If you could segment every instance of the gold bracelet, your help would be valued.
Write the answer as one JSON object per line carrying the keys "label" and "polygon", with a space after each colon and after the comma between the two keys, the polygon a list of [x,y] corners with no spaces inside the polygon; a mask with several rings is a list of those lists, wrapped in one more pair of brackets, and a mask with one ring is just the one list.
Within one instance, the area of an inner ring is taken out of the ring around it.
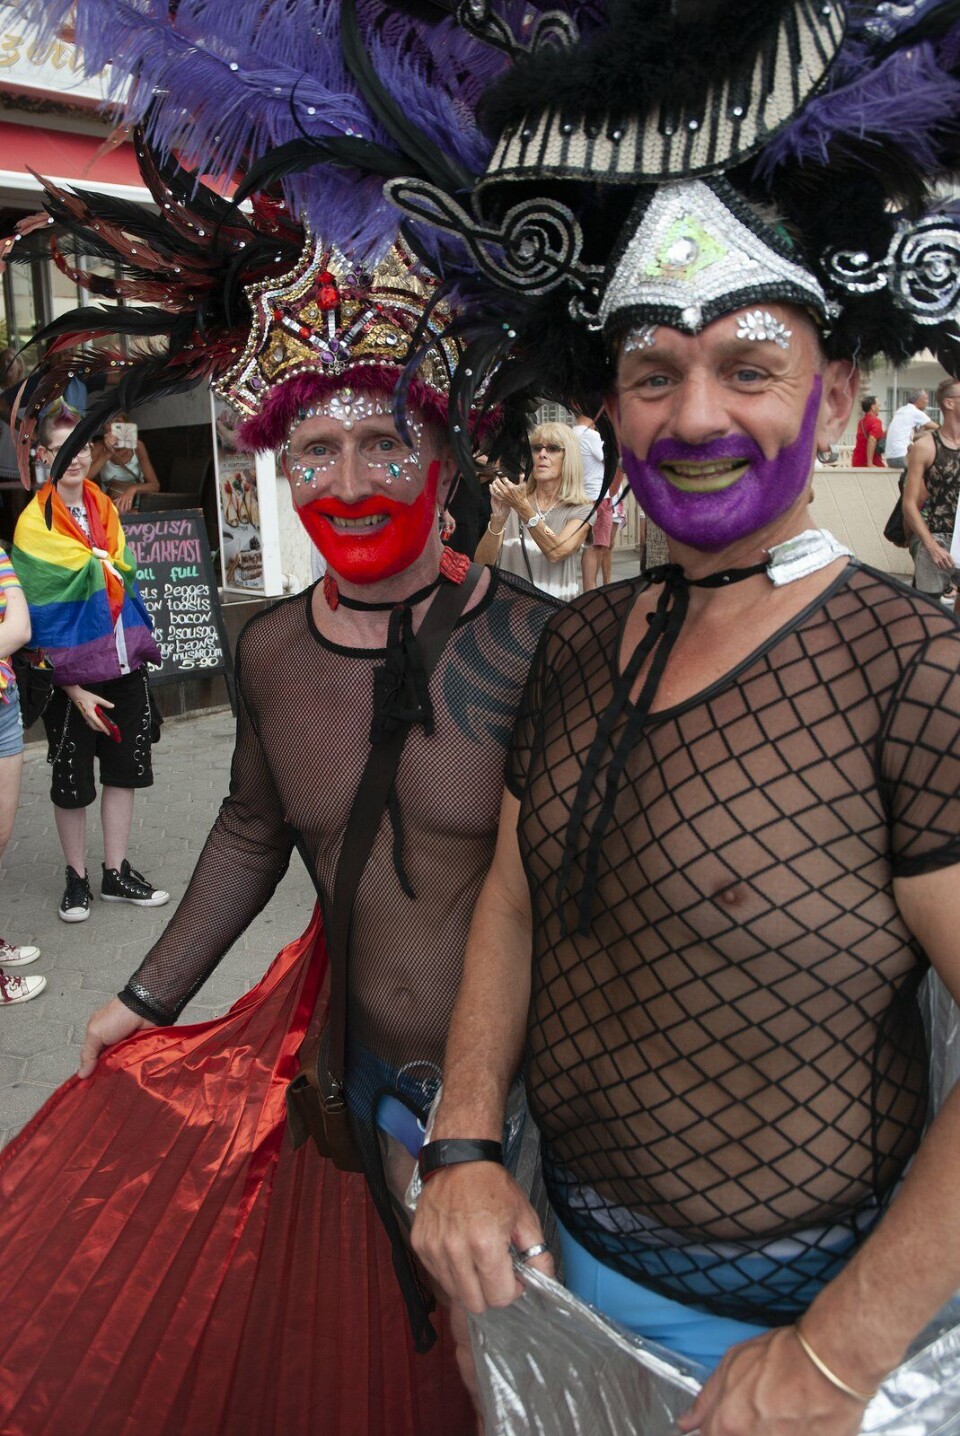
{"label": "gold bracelet", "polygon": [[794,1332],[803,1351],[822,1376],[826,1379],[837,1389],[862,1404],[867,1405],[873,1398],[874,1392],[867,1394],[860,1391],[849,1385],[833,1372],[819,1356],[814,1352],[800,1330],[798,1325],[794,1325]]}
{"label": "gold bracelet", "polygon": [[499,530],[493,529],[492,522],[488,522],[488,531],[495,536],[502,537],[505,531],[505,524],[503,529]]}

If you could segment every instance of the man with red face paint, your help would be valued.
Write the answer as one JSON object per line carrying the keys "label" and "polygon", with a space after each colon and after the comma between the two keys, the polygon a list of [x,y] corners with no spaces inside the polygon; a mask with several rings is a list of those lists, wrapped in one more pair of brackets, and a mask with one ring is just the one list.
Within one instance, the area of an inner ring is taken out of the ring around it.
{"label": "man with red face paint", "polygon": [[[436,1087],[472,909],[494,849],[507,743],[539,632],[558,605],[525,582],[474,566],[441,548],[438,519],[456,471],[445,430],[449,380],[458,355],[440,331],[449,316],[434,312],[432,343],[411,386],[402,433],[392,413],[400,357],[420,325],[429,291],[410,271],[399,248],[373,274],[308,244],[294,272],[274,281],[247,351],[217,382],[218,391],[245,415],[239,439],[253,449],[275,449],[298,515],[328,564],[323,582],[263,610],[241,632],[236,651],[237,735],[229,790],[176,914],[122,991],[89,1020],[78,1071],[93,1107],[101,1091],[112,1113],[126,1091],[133,1113],[119,1127],[141,1133],[144,1122],[176,1132],[162,1152],[138,1135],[133,1157],[121,1143],[93,1159],[94,1174],[145,1160],[171,1195],[156,1214],[157,1228],[171,1222],[179,1263],[189,1238],[210,1223],[196,1261],[206,1321],[198,1324],[209,1360],[225,1365],[216,1419],[198,1394],[186,1429],[306,1433],[320,1428],[342,1436],[413,1436],[414,1431],[476,1429],[446,1330],[428,1358],[433,1297],[405,1241],[404,1198]],[[310,1147],[281,1148],[275,1106],[298,1069],[284,1033],[308,1022],[323,971],[322,934],[284,951],[256,991],[210,1027],[215,1053],[194,1055],[192,1033],[163,1034],[271,897],[297,847],[315,884],[328,928],[346,829],[371,750],[397,724],[408,728],[391,789],[351,906],[343,1087],[363,1174],[337,1172]],[[311,1311],[302,1342],[316,1347],[317,1371],[282,1399],[271,1389],[270,1341],[264,1359],[234,1322],[220,1284],[246,1311],[302,1285],[297,1321]],[[469,594],[426,683],[418,635],[435,601]],[[226,1071],[228,1091],[221,1093],[226,1115],[209,1111],[199,1124],[225,1145],[216,1159],[184,1156],[195,1123],[180,1114],[218,1106],[212,1092]],[[143,1223],[119,1221],[110,1243],[115,1272],[158,1264],[141,1253]],[[6,1175],[25,1200],[43,1127]],[[81,1410],[99,1410],[104,1399],[92,1369],[77,1377]],[[322,298],[325,326],[304,361],[306,322]],[[82,1266],[110,1223],[105,1215],[74,1254]],[[250,1035],[250,1023],[260,1021],[280,1055],[268,1059]],[[135,1044],[156,1042],[154,1065],[141,1078]],[[138,1283],[121,1281],[106,1302],[124,1309]],[[261,1399],[294,1415],[257,1422]],[[98,1330],[99,1295],[87,1291],[81,1304]],[[294,329],[298,350],[277,368],[285,335]],[[131,1352],[126,1380],[153,1372]],[[265,1070],[268,1092],[254,1100],[252,1089]],[[197,1300],[172,1300],[170,1320]],[[53,1293],[62,1291],[57,1271],[44,1272]],[[38,1375],[30,1390],[46,1392],[48,1372]],[[232,1255],[217,1262],[217,1233]],[[9,1385],[26,1370],[12,1361]]]}
{"label": "man with red face paint", "polygon": [[[387,395],[375,396],[346,386],[327,401],[305,411],[282,450],[282,465],[290,481],[298,516],[334,575],[360,588],[391,579],[402,573],[436,577],[440,556],[429,542],[441,508],[441,458],[423,453],[424,423],[413,417],[407,424],[415,445],[412,449],[398,436]],[[450,485],[450,460],[443,482],[444,494]],[[438,448],[435,431],[432,448]]]}
{"label": "man with red face paint", "polygon": [[[389,716],[377,670],[394,674],[441,585],[460,582],[467,567],[442,549],[437,522],[455,474],[444,421],[443,365],[426,363],[413,386],[402,437],[393,416],[392,391],[400,372],[383,361],[398,345],[399,319],[385,342],[336,375],[317,367],[275,386],[241,428],[241,442],[255,448],[277,448],[298,516],[328,565],[323,582],[255,617],[240,636],[236,658],[240,716],[231,790],[174,919],[120,995],[90,1020],[79,1072],[89,1077],[102,1047],[149,1022],[169,1024],[273,891],[296,843],[309,867],[325,912],[330,912],[340,843],[369,750],[370,737]],[[432,678],[422,702],[353,906],[345,1088],[353,1119],[368,1133],[378,1130],[384,1173],[367,1172],[385,1205],[402,1201],[435,1089],[472,906],[492,850],[501,793],[504,748],[535,637],[555,606],[524,583],[484,569]],[[409,1257],[399,1252],[399,1271],[418,1340],[427,1341],[426,1313]],[[223,396],[244,401],[254,389],[246,372],[220,381]],[[397,272],[395,262],[369,281],[365,302]],[[343,294],[341,325],[352,324],[360,296]],[[211,894],[227,891],[231,902],[212,905]],[[413,280],[403,301],[413,309]],[[381,321],[392,316],[381,300]]]}

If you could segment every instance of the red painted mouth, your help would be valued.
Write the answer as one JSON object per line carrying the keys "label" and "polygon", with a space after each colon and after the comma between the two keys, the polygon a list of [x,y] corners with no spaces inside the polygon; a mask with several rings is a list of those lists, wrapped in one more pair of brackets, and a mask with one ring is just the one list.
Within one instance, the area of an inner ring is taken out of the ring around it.
{"label": "red painted mouth", "polygon": [[393,576],[407,568],[419,558],[435,525],[436,503],[440,466],[436,460],[430,466],[421,492],[408,504],[383,495],[370,495],[354,503],[348,503],[334,495],[325,495],[298,509],[298,515],[335,575],[358,584],[374,583]]}

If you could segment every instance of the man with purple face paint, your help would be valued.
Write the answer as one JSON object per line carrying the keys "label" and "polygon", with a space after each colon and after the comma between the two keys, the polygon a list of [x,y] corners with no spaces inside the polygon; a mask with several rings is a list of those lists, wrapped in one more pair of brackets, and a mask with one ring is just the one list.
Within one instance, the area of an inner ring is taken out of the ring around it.
{"label": "man with purple face paint", "polygon": [[920,1330],[960,1285],[957,1188],[960,1092],[927,1131],[927,1056],[915,995],[929,963],[960,994],[956,764],[960,756],[960,633],[952,617],[857,561],[809,516],[814,455],[841,437],[859,387],[856,367],[824,350],[829,308],[818,279],[793,256],[780,228],[745,208],[722,180],[667,185],[637,206],[608,274],[599,312],[617,376],[608,402],[628,480],[643,510],[669,535],[670,565],[581,598],[547,624],[514,734],[496,858],[477,907],[451,1033],[413,1244],[439,1282],[475,1313],[520,1294],[509,1252],[551,1269],[538,1218],[505,1171],[480,1153],[447,1159],[442,1148],[498,1138],[507,1084],[521,1063],[543,1142],[544,1178],[559,1224],[565,1282],[580,1296],[640,1334],[715,1369],[678,1429],[710,1436],[855,1436],[866,1404]]}

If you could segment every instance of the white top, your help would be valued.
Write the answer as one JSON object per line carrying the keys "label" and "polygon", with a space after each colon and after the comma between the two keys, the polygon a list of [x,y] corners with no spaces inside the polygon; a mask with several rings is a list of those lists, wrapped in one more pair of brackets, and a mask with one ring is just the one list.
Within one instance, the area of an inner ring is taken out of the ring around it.
{"label": "white top", "polygon": [[904,458],[912,439],[913,429],[930,421],[929,415],[912,403],[907,403],[896,410],[890,422],[887,432],[885,454],[887,458]]}
{"label": "white top", "polygon": [[[540,549],[533,534],[521,529],[518,513],[511,508],[506,521],[498,568],[532,582],[538,588],[565,603],[580,595],[582,588],[580,549],[576,550],[565,558],[552,563]],[[592,504],[574,506],[557,506],[545,512],[546,522],[553,533],[559,535],[572,519],[586,520],[589,525],[593,525]]]}
{"label": "white top", "polygon": [[592,505],[598,498],[601,492],[604,473],[604,453],[603,442],[598,431],[581,425],[573,427],[580,446],[583,463],[583,488]]}

